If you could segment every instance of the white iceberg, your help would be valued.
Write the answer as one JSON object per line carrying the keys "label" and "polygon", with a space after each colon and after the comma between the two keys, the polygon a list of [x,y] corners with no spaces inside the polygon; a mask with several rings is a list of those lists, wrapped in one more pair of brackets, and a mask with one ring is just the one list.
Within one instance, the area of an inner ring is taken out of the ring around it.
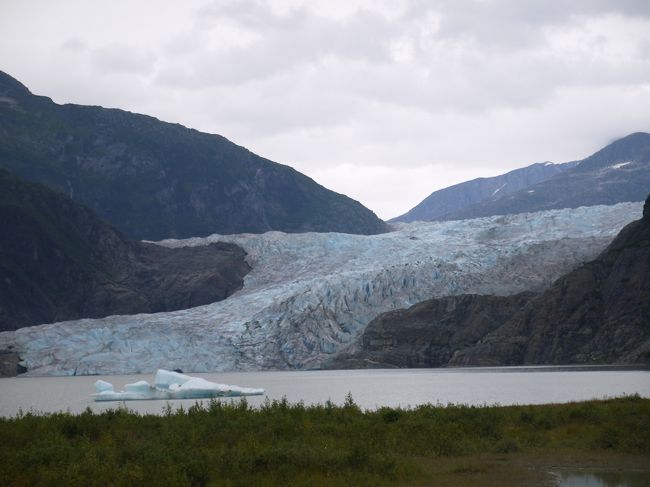
{"label": "white iceberg", "polygon": [[95,389],[99,392],[114,392],[113,384],[110,383],[102,380],[97,380],[94,385],[95,385]]}
{"label": "white iceberg", "polygon": [[204,379],[162,369],[159,369],[156,373],[153,386],[144,380],[131,384],[126,384],[123,391],[116,392],[112,384],[102,380],[96,380],[95,385],[96,392],[93,396],[95,401],[155,400],[164,399],[191,399],[225,397],[232,397],[264,394],[264,389],[256,388],[248,388],[211,382]]}

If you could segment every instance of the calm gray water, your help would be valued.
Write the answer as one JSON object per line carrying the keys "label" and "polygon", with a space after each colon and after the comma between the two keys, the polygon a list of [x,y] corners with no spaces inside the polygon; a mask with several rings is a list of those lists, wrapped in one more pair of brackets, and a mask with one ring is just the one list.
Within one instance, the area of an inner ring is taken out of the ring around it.
{"label": "calm gray water", "polygon": [[557,481],[557,487],[648,487],[650,484],[650,474],[646,471],[561,471],[552,473]]}
{"label": "calm gray water", "polygon": [[[460,403],[474,405],[491,404],[537,404],[566,402],[633,394],[650,397],[650,369],[627,369],[612,367],[504,367],[498,368],[363,370],[235,372],[191,374],[216,382],[249,387],[260,387],[266,389],[266,395],[248,397],[249,404],[260,404],[265,398],[280,399],[285,396],[290,402],[323,403],[328,400],[341,405],[348,391],[362,408],[371,409],[382,406],[414,406],[427,403]],[[119,402],[95,403],[91,396],[94,382],[100,378],[113,383],[116,390],[122,390],[124,384],[144,380],[154,382],[152,375],[56,377],[24,377],[0,379],[0,416],[14,416],[20,409],[47,412],[65,411],[80,412],[89,407],[96,411],[117,407]],[[128,401],[126,407],[141,412],[160,413],[167,401]],[[195,400],[168,401],[173,407],[193,405]]]}

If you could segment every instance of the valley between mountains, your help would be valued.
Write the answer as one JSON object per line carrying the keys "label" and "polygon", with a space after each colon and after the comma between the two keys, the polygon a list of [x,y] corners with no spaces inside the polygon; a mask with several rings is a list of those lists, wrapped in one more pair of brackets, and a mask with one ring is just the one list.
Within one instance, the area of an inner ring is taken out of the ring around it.
{"label": "valley between mountains", "polygon": [[264,159],[218,135],[201,132],[121,110],[59,104],[33,93],[12,77],[0,71],[0,331],[0,375],[55,375],[147,373],[159,368],[204,371],[372,367],[427,367],[478,365],[650,363],[650,247],[647,199],[650,188],[650,134],[639,132],[622,137],[582,160],[561,163],[541,162],[496,177],[476,179],[434,192],[413,209],[387,224],[358,202],[329,190],[287,166]]}
{"label": "valley between mountains", "polygon": [[553,281],[583,262],[596,258],[624,225],[642,216],[642,203],[623,203],[618,205],[589,207],[452,222],[407,224],[392,233],[370,236],[324,233],[288,234],[277,232],[162,241],[161,245],[172,248],[202,246],[216,242],[233,243],[245,249],[252,270],[246,275],[242,289],[223,301],[176,312],[117,316],[73,321],[23,328],[0,335],[3,342],[13,344],[29,373],[61,375],[145,372],[161,366],[197,371],[319,368],[362,333],[368,323],[381,313],[435,297],[469,294],[511,295],[526,291],[540,291],[548,288]]}

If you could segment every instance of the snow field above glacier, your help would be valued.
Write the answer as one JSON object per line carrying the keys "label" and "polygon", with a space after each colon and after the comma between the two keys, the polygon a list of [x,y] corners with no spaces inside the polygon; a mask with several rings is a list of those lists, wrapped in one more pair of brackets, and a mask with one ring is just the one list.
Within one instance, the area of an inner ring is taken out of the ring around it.
{"label": "snow field above glacier", "polygon": [[220,241],[241,245],[253,270],[245,277],[243,288],[224,301],[181,311],[78,320],[31,327],[1,334],[0,341],[14,343],[30,374],[65,375],[147,373],[159,368],[180,369],[191,372],[301,368],[313,368],[352,341],[375,316],[386,311],[403,308],[432,297],[469,293],[506,295],[528,290],[541,290],[580,263],[594,258],[627,223],[641,217],[643,203],[623,203],[612,206],[596,206],[458,221],[399,224],[392,233],[370,236],[329,233],[289,234],[274,232],[162,241],[158,244],[170,247],[197,246]]}

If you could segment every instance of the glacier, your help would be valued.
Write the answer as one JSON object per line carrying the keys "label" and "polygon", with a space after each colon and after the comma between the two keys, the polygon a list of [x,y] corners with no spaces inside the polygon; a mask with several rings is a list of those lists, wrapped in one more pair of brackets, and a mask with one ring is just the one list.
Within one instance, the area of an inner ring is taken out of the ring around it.
{"label": "glacier", "polygon": [[596,206],[458,221],[401,223],[391,233],[369,236],[332,233],[286,234],[278,231],[259,234],[224,235],[157,242],[167,247],[196,246],[218,241],[231,242],[243,247],[252,270],[245,278],[243,288],[224,301],[181,311],[77,320],[36,326],[0,334],[0,344],[12,344],[30,375],[118,374],[147,373],[162,367],[197,372],[211,371],[318,368],[322,362],[355,339],[371,319],[386,311],[403,308],[432,297],[470,293],[508,295],[527,290],[542,290],[563,274],[602,251],[624,225],[642,216],[642,203],[623,203],[611,206]]}
{"label": "glacier", "polygon": [[163,369],[159,369],[156,373],[153,387],[146,381],[142,380],[132,384],[126,384],[123,391],[115,391],[113,384],[102,380],[96,380],[95,385],[96,393],[92,395],[95,401],[155,400],[166,399],[194,399],[224,397],[234,397],[264,394],[264,389],[243,387],[232,385],[214,383],[198,377],[193,377],[180,373]]}

